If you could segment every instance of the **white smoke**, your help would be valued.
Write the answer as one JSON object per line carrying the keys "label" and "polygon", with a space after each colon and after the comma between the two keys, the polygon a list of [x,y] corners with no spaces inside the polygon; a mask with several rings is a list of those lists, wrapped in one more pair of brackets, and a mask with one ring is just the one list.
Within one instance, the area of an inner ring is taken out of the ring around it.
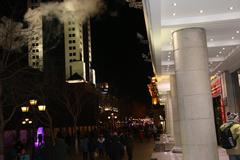
{"label": "white smoke", "polygon": [[34,9],[29,9],[25,15],[24,17],[26,21],[30,23],[32,25],[38,25],[40,20],[44,16],[49,17],[47,16],[52,15],[56,17],[63,23],[67,20],[73,16],[75,20],[76,20],[80,23],[84,22],[87,18],[94,15],[98,13],[103,6],[101,0],[64,0],[64,2],[56,2],[42,3],[39,5],[41,6]]}

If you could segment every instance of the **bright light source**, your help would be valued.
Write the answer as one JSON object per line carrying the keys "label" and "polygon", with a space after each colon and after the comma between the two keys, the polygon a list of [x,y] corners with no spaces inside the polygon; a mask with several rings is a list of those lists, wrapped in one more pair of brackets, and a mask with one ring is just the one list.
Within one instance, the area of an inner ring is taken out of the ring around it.
{"label": "bright light source", "polygon": [[31,100],[29,100],[30,105],[36,105],[37,104],[37,100],[33,99]]}
{"label": "bright light source", "polygon": [[67,80],[66,82],[71,84],[74,83],[84,83],[86,81],[82,80]]}
{"label": "bright light source", "polygon": [[198,11],[201,13],[203,13],[203,10]]}
{"label": "bright light source", "polygon": [[38,108],[39,111],[45,111],[46,109],[46,105],[39,105]]}
{"label": "bright light source", "polygon": [[29,118],[25,118],[25,121],[29,121]]}
{"label": "bright light source", "polygon": [[26,121],[22,121],[22,124],[26,124]]}
{"label": "bright light source", "polygon": [[28,112],[29,111],[29,107],[27,106],[22,106],[21,109],[22,112]]}
{"label": "bright light source", "polygon": [[174,16],[176,16],[176,13],[171,14]]}
{"label": "bright light source", "polygon": [[109,117],[108,115],[108,119],[111,119],[110,115]]}
{"label": "bright light source", "polygon": [[228,10],[233,10],[235,8],[232,6],[228,8],[230,9]]}
{"label": "bright light source", "polygon": [[171,5],[176,6],[177,6],[177,2],[176,4],[175,2]]}
{"label": "bright light source", "polygon": [[29,124],[33,124],[32,123],[31,119],[30,121],[28,121]]}

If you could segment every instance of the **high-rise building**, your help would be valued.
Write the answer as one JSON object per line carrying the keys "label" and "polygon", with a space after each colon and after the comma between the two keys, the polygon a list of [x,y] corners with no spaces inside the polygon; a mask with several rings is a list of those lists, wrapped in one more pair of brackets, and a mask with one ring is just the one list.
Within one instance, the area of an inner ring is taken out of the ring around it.
{"label": "high-rise building", "polygon": [[[38,17],[34,27],[30,25],[32,34],[31,35],[31,39],[29,43],[29,56],[28,60],[31,67],[38,69],[44,72],[53,73],[57,72],[62,75],[65,75],[65,80],[69,79],[74,75],[78,75],[84,79],[84,80],[89,81],[95,84],[95,71],[91,67],[92,58],[91,47],[91,36],[90,17],[84,23],[80,23],[78,15],[71,11],[69,11],[68,16],[64,22],[60,22],[56,17]],[[52,1],[56,1],[60,2],[63,0],[28,0],[28,8],[34,9],[38,7],[43,3]]]}

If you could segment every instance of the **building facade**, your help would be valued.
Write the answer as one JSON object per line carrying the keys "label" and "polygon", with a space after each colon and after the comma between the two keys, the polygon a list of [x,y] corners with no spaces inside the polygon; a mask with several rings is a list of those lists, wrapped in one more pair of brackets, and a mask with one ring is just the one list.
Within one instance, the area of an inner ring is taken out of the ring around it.
{"label": "building facade", "polygon": [[[33,24],[29,24],[31,34],[28,46],[29,50],[29,59],[28,57],[29,66],[40,70],[41,71],[48,72],[51,65],[56,70],[65,74],[65,80],[68,80],[72,75],[77,74],[81,76],[84,80],[89,81],[95,84],[95,71],[91,67],[92,58],[91,43],[91,32],[90,17],[84,23],[79,21],[79,17],[71,11],[68,12],[68,17],[62,22],[52,15],[44,17],[36,17],[37,21]],[[35,9],[38,7],[41,7],[41,3],[53,2],[52,1],[42,0],[28,0],[28,8]],[[55,65],[64,65],[64,68]],[[54,0],[58,2],[62,2],[62,0]],[[60,60],[56,63],[55,58]],[[64,62],[61,61],[64,59]]]}

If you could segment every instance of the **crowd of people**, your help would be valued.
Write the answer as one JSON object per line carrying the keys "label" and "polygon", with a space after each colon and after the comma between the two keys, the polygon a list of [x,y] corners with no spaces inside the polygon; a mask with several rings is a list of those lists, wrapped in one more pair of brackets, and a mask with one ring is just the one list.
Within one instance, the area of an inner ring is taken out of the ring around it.
{"label": "crowd of people", "polygon": [[[78,131],[77,141],[74,135],[62,132],[57,132],[54,144],[52,142],[51,138],[46,136],[43,143],[39,146],[33,149],[29,149],[31,148],[29,144],[23,144],[20,140],[16,141],[15,145],[9,151],[5,159],[12,160],[27,160],[31,159],[36,160],[67,160],[71,159],[96,160],[96,159],[103,160],[122,160],[126,155],[128,160],[132,160],[133,158],[134,142],[136,141],[143,142],[144,139],[150,139],[158,134],[157,128],[153,125],[141,125],[137,126],[133,126],[125,128],[111,129],[104,129],[94,130],[90,132],[81,133],[81,135]],[[75,152],[76,140],[78,145],[79,150],[77,151],[80,153],[76,159],[76,150]]]}

